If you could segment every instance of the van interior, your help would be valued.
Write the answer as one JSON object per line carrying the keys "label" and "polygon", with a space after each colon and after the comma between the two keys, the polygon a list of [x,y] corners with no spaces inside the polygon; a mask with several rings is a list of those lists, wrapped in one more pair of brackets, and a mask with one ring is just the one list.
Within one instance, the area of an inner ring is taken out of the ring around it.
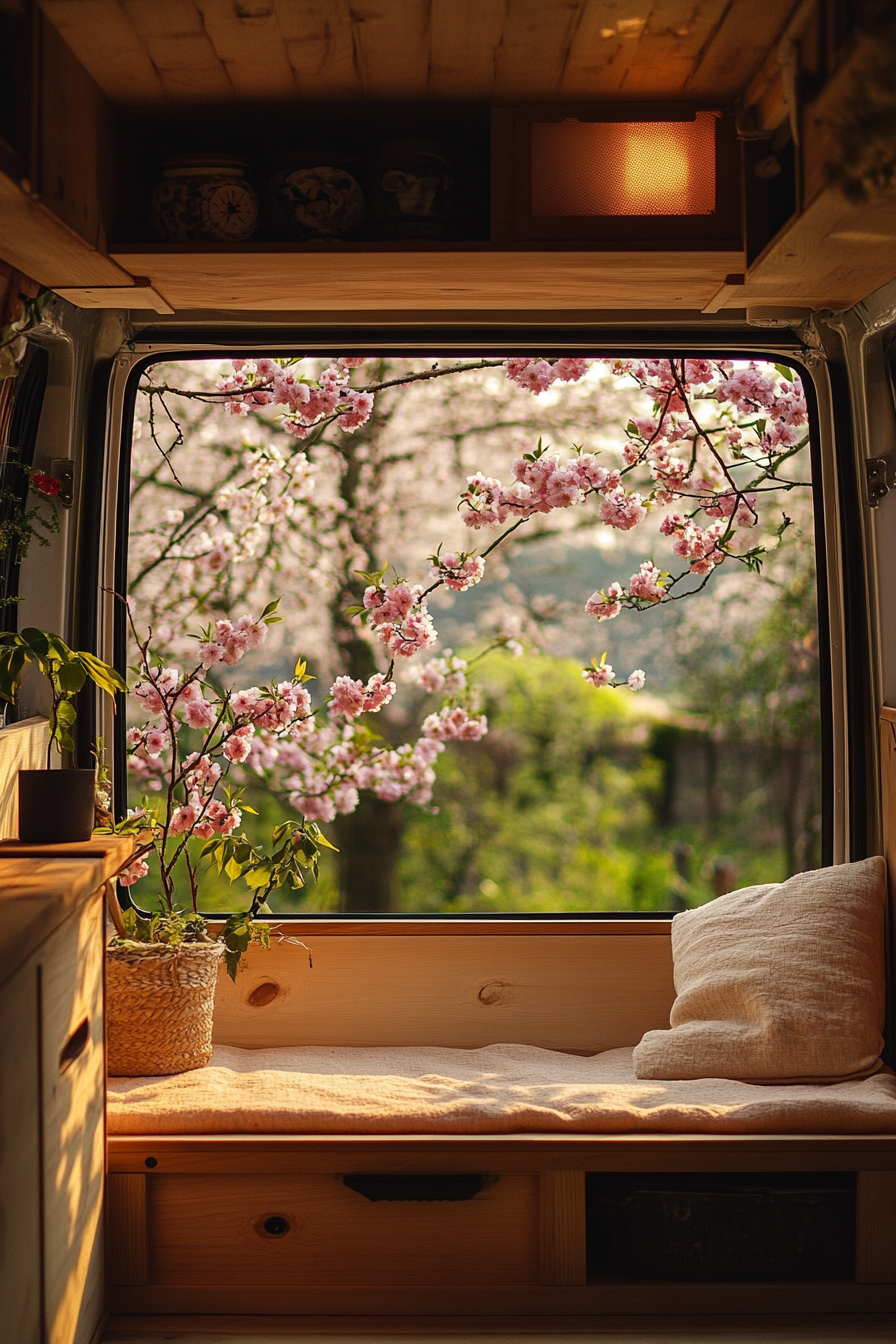
{"label": "van interior", "polygon": [[884,0],[0,0],[0,1021],[0,1336],[5,1344],[582,1335],[606,1340],[885,1340],[896,1334],[896,603],[886,587],[896,568],[896,14]]}

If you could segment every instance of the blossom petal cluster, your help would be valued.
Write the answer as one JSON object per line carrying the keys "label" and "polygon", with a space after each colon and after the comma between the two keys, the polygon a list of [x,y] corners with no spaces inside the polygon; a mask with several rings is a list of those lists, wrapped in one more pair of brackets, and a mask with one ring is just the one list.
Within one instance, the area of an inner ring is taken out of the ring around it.
{"label": "blossom petal cluster", "polygon": [[267,627],[263,621],[256,620],[250,616],[244,615],[234,622],[226,619],[218,620],[209,636],[200,643],[200,655],[203,667],[208,668],[219,662],[229,666],[235,666],[246,653],[261,646],[267,637]]}
{"label": "blossom petal cluster", "polygon": [[485,560],[475,555],[448,553],[443,556],[432,556],[430,573],[436,578],[440,578],[451,591],[464,592],[482,580],[485,570]]}
{"label": "blossom petal cluster", "polygon": [[562,358],[551,361],[540,358],[515,357],[504,361],[505,376],[521,388],[537,396],[545,391],[557,381],[568,382],[577,382],[583,377],[594,360],[589,358]]}
{"label": "blossom petal cluster", "polygon": [[437,633],[423,597],[423,588],[419,585],[410,585],[403,580],[389,587],[370,585],[366,588],[363,598],[363,605],[374,633],[387,649],[392,657],[410,658],[419,651],[432,645],[437,640]]}
{"label": "blossom petal cluster", "polygon": [[218,380],[217,390],[224,395],[225,410],[231,415],[246,416],[253,410],[272,405],[286,408],[281,418],[281,427],[296,438],[304,439],[312,428],[331,419],[345,432],[354,432],[368,421],[374,406],[374,394],[349,386],[350,370],[367,362],[365,357],[343,357],[330,364],[315,381],[297,373],[294,361],[260,358],[254,361],[233,360],[233,373]]}
{"label": "blossom petal cluster", "polygon": [[377,712],[390,702],[396,691],[396,684],[379,673],[373,675],[366,684],[358,680],[345,676],[338,677],[330,689],[331,701],[330,706],[331,712],[353,718],[363,713]]}

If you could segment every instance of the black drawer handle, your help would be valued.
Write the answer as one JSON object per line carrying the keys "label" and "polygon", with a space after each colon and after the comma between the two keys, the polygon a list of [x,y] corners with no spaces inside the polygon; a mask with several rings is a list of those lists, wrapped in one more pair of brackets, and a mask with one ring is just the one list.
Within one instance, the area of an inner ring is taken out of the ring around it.
{"label": "black drawer handle", "polygon": [[475,1174],[440,1174],[403,1175],[383,1174],[347,1175],[343,1177],[343,1185],[373,1202],[387,1201],[398,1202],[422,1202],[463,1201],[470,1200],[492,1181],[491,1177]]}
{"label": "black drawer handle", "polygon": [[62,1072],[69,1067],[83,1054],[89,1042],[90,1034],[90,1026],[89,1019],[85,1017],[71,1035],[65,1044],[60,1054],[59,1067]]}

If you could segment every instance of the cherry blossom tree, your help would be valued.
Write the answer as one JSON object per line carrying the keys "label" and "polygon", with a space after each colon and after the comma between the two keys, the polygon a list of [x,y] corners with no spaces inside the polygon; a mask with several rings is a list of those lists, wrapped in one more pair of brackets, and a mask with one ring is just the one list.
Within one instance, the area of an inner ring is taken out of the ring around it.
{"label": "cherry blossom tree", "polygon": [[[186,615],[227,610],[277,579],[292,641],[314,642],[336,676],[327,716],[316,723],[312,741],[284,749],[256,733],[245,768],[308,820],[337,823],[345,908],[388,908],[390,878],[400,843],[400,801],[428,802],[435,758],[446,740],[475,738],[487,731],[462,661],[445,654],[415,671],[418,688],[444,697],[402,745],[377,738],[354,720],[385,708],[396,694],[395,667],[409,667],[437,644],[434,594],[462,594],[477,585],[507,548],[573,525],[644,533],[647,555],[633,574],[580,599],[583,615],[600,623],[699,593],[722,564],[755,573],[789,524],[779,499],[801,484],[791,469],[807,438],[807,410],[799,383],[785,367],[746,362],[673,359],[602,362],[581,358],[511,358],[428,365],[351,357],[330,362],[277,359],[236,360],[211,387],[203,370],[149,373],[144,383],[143,444],[138,446],[130,594],[172,648],[182,641]],[[481,469],[467,474],[456,508],[466,538],[417,556],[414,576],[388,575],[388,561],[414,565],[413,548],[433,527],[431,499],[456,472],[470,443],[486,451],[489,469],[534,417],[546,433],[517,447],[509,484]],[[581,674],[592,686],[642,688],[645,675],[637,668],[620,682],[602,650]],[[177,475],[184,444],[197,442],[202,460],[217,467],[191,482]],[[608,386],[624,391],[627,426],[614,445],[609,439]],[[517,628],[498,633],[498,642],[523,648],[514,635],[528,628],[517,612]],[[548,433],[574,441],[565,452],[545,442]],[[391,538],[400,556],[383,552]],[[665,569],[658,544],[671,552]],[[406,413],[413,394],[416,418]]]}

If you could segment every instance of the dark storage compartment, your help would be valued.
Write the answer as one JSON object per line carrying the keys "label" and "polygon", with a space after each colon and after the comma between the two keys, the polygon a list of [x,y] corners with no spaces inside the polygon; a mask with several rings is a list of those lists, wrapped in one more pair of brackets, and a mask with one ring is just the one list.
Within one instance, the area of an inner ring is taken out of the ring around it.
{"label": "dark storage compartment", "polygon": [[586,1221],[588,1280],[740,1281],[851,1280],[855,1274],[855,1172],[810,1173],[661,1173],[625,1174],[591,1173],[586,1174]]}

